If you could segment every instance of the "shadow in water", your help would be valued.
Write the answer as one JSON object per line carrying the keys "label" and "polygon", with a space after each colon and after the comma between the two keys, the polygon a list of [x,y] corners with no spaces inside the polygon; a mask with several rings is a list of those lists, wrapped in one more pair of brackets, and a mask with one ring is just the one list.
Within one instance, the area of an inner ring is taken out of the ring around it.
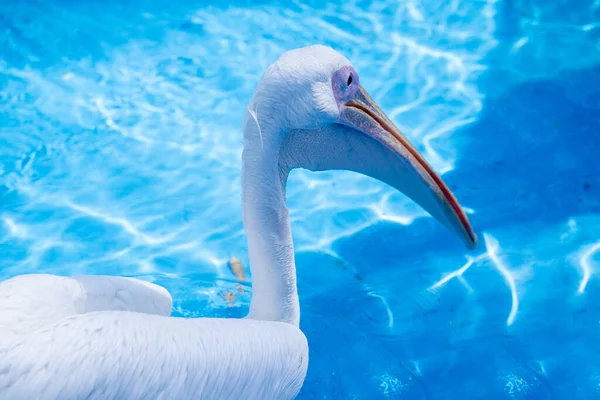
{"label": "shadow in water", "polygon": [[[298,258],[299,284],[302,297],[302,326],[311,344],[309,373],[300,398],[319,398],[320,393],[336,393],[333,398],[368,398],[370,392],[389,398],[516,398],[531,399],[592,398],[600,395],[600,362],[593,354],[600,354],[599,329],[600,309],[591,303],[599,304],[598,285],[591,281],[586,296],[574,299],[572,281],[566,289],[565,278],[540,278],[545,294],[538,296],[535,313],[526,313],[511,328],[506,326],[506,315],[511,303],[501,276],[494,283],[489,272],[472,272],[481,294],[472,297],[456,279],[445,287],[444,296],[424,290],[443,274],[465,263],[461,245],[432,219],[421,219],[406,227],[383,222],[335,243],[335,251],[346,261],[348,276],[340,280],[335,291],[303,291],[307,279],[331,283],[340,277],[330,272],[340,260],[307,255]],[[488,101],[478,122],[461,131],[461,156],[456,169],[443,177],[463,205],[476,210],[470,218],[477,231],[514,231],[512,257],[528,257],[544,266],[544,274],[566,270],[564,248],[543,236],[545,231],[567,222],[570,218],[600,213],[600,65],[586,70],[561,72],[557,79],[523,83]]]}
{"label": "shadow in water", "polygon": [[460,200],[477,211],[471,220],[477,227],[488,229],[504,223],[540,221],[548,223],[561,222],[573,216],[600,212],[600,66],[587,70],[562,74],[561,80],[530,82],[520,85],[486,105],[486,111],[480,121],[463,133],[469,142],[462,149],[463,153],[458,168],[443,178],[453,187]]}

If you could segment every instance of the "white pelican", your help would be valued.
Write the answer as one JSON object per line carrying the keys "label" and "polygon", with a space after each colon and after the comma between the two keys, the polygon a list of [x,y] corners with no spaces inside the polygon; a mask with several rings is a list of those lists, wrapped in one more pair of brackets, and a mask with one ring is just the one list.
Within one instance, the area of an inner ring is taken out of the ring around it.
{"label": "white pelican", "polygon": [[156,285],[135,279],[106,276],[63,277],[50,275],[22,275],[0,282],[0,399],[20,400],[73,399],[291,399],[296,397],[302,386],[308,366],[308,343],[299,326],[299,305],[292,239],[285,199],[286,180],[291,169],[328,170],[339,169],[356,171],[384,182],[406,194],[459,237],[471,248],[476,245],[476,237],[465,214],[446,185],[374,102],[360,84],[358,75],[347,59],[329,47],[317,45],[286,52],[268,69],[260,81],[245,116],[242,164],[243,220],[247,235],[253,290],[249,314],[243,319],[189,319],[170,317],[172,299],[166,290]]}

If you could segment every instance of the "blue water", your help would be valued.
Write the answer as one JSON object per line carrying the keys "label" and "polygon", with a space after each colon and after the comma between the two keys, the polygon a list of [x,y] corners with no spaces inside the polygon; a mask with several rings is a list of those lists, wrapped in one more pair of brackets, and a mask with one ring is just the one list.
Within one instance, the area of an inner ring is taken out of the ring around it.
{"label": "blue water", "polygon": [[310,366],[301,399],[590,399],[600,397],[600,0],[439,0],[307,2],[239,1],[209,6],[209,2],[33,0],[25,2],[3,1],[0,10],[0,279],[30,272],[112,274],[140,277],[166,286],[174,297],[174,315],[236,317],[246,314],[251,292],[250,282],[239,283],[226,262],[234,255],[248,268],[246,244],[241,219],[240,181],[241,118],[261,73],[282,51],[318,42],[331,45],[353,61],[365,87],[445,179],[469,214],[482,243],[471,253],[408,199],[375,180],[349,173],[292,172],[288,192],[296,250],[303,330],[310,342]]}

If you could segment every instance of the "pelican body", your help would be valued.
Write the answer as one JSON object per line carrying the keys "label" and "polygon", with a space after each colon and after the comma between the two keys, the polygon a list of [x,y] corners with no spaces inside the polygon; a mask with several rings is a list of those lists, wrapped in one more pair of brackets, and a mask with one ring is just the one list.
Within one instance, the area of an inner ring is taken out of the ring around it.
{"label": "pelican body", "polygon": [[86,276],[20,275],[0,283],[0,399],[74,400],[78,399],[294,399],[301,389],[308,368],[308,346],[306,338],[299,328],[299,305],[291,230],[285,200],[285,186],[289,172],[296,167],[312,170],[350,170],[375,178],[403,192],[464,241],[469,249],[476,245],[476,237],[467,218],[450,190],[365,91],[353,66],[344,56],[326,46],[311,46],[285,52],[265,72],[245,113],[242,165],[243,222],[247,235],[253,294],[248,315],[242,319],[188,318],[170,317],[172,301],[168,292],[162,287],[137,279],[107,276]]}

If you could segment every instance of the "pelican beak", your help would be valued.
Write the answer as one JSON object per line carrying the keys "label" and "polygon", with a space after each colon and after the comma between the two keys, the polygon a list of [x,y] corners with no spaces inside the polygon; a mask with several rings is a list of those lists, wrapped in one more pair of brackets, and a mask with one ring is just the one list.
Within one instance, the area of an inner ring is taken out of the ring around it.
{"label": "pelican beak", "polygon": [[477,238],[466,215],[453,194],[439,176],[399,130],[390,120],[364,89],[360,87],[353,98],[341,105],[340,123],[350,127],[374,139],[392,152],[400,165],[390,168],[396,176],[388,180],[395,187],[417,203],[441,223],[461,238],[469,249],[473,249],[477,243]]}

